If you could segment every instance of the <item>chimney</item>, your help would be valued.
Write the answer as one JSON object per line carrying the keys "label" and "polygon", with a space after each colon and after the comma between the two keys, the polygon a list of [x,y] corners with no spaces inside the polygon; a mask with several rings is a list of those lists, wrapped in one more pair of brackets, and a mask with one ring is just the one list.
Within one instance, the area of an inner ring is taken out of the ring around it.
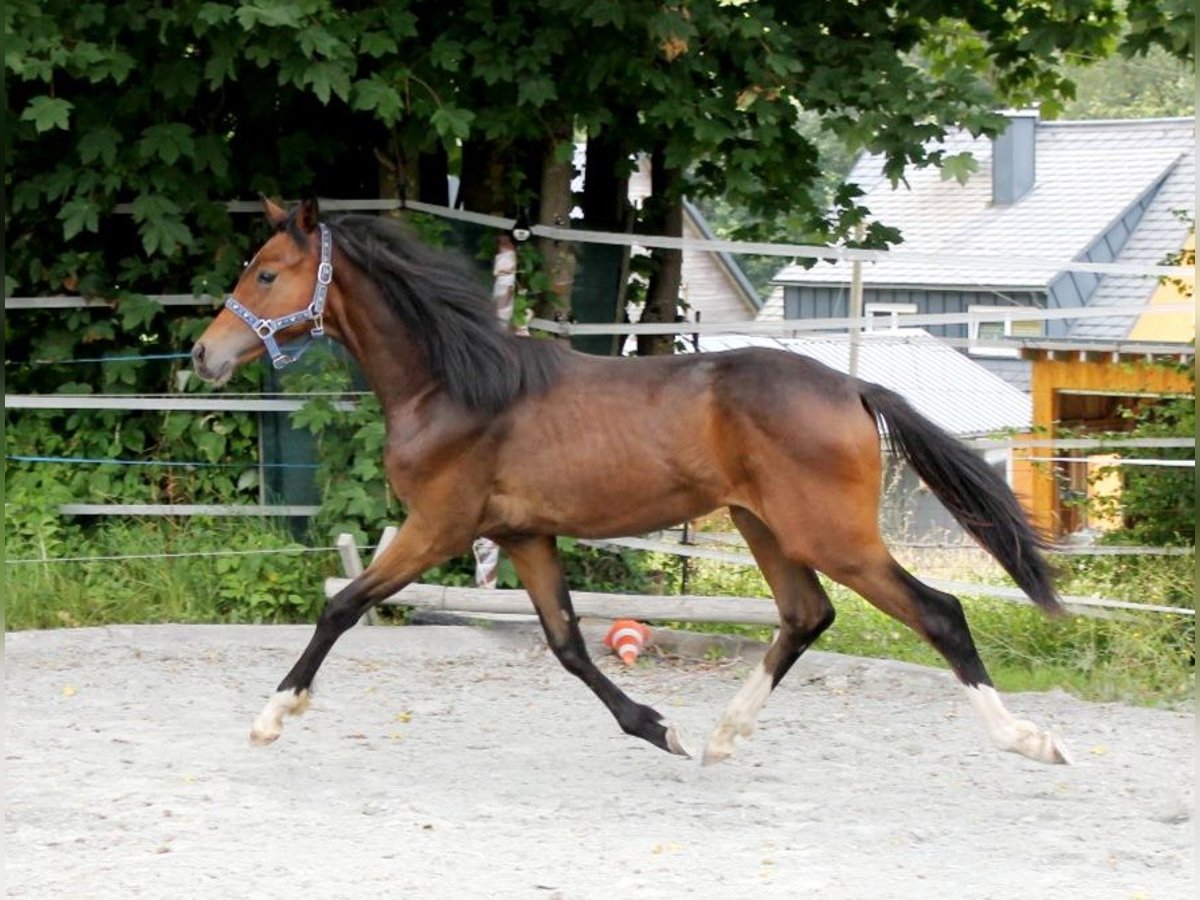
{"label": "chimney", "polygon": [[993,205],[998,206],[1007,206],[1017,203],[1035,184],[1035,153],[1037,124],[1039,115],[1037,110],[1010,110],[1003,113],[1009,118],[1009,124],[1005,131],[993,140],[992,169]]}

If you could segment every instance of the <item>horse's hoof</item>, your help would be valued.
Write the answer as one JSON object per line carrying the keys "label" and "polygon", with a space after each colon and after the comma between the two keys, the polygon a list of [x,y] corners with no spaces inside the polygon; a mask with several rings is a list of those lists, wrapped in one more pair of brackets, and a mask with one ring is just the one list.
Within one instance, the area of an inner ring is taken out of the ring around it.
{"label": "horse's hoof", "polygon": [[1041,730],[1029,722],[1017,721],[1014,735],[1009,736],[1008,744],[1003,748],[1032,760],[1046,764],[1065,765],[1072,764],[1072,759],[1065,747],[1050,732]]}
{"label": "horse's hoof", "polygon": [[1072,765],[1074,764],[1072,756],[1065,747],[1056,739],[1051,736],[1051,740],[1055,757],[1052,761],[1057,764]]}
{"label": "horse's hoof", "polygon": [[255,746],[265,746],[275,741],[281,735],[283,720],[286,715],[299,716],[309,707],[310,697],[308,690],[296,692],[289,689],[277,691],[269,700],[253,723],[250,735],[250,743]]}
{"label": "horse's hoof", "polygon": [[732,756],[733,752],[731,747],[726,747],[714,746],[711,742],[706,748],[701,761],[701,765],[706,767],[717,764],[726,760]]}
{"label": "horse's hoof", "polygon": [[1046,755],[1041,761],[1051,764],[1072,765],[1074,761],[1064,745],[1059,742],[1052,734],[1046,733],[1046,737],[1048,745]]}
{"label": "horse's hoof", "polygon": [[668,750],[672,753],[687,758],[692,758],[692,754],[686,747],[683,741],[680,733],[676,726],[672,724],[667,727],[665,738]]}
{"label": "horse's hoof", "polygon": [[249,739],[251,746],[265,747],[277,740],[281,734],[281,731],[269,732],[256,727],[251,730]]}

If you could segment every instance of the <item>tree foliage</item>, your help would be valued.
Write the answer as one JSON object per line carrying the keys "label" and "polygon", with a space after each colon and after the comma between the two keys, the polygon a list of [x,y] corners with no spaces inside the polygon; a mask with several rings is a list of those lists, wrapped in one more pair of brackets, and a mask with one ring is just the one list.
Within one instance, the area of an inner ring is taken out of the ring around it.
{"label": "tree foliage", "polygon": [[[96,294],[173,289],[211,290],[229,282],[246,246],[221,202],[256,191],[294,196],[310,190],[344,195],[380,193],[379,156],[393,163],[394,190],[420,187],[420,166],[461,173],[465,195],[509,213],[537,201],[548,159],[568,160],[575,135],[604,136],[628,153],[657,151],[672,172],[671,195],[719,196],[750,211],[759,233],[844,237],[863,216],[851,188],[834,192],[832,208],[810,190],[822,171],[816,140],[797,124],[808,110],[846,147],[885,153],[894,178],[909,164],[939,163],[940,151],[925,144],[952,124],[983,132],[998,127],[995,105],[1039,100],[1052,108],[1072,91],[1061,70],[1062,54],[1107,55],[1126,26],[1125,49],[1137,53],[1157,46],[1194,60],[1191,9],[1180,3],[1063,0],[808,4],[722,0],[520,0],[500,5],[478,0],[455,5],[416,0],[343,4],[325,0],[182,0],[172,4],[135,0],[121,4],[15,0],[4,8],[10,260],[6,291]],[[113,216],[118,203],[129,204],[127,216]],[[879,229],[869,239],[895,237]]]}
{"label": "tree foliage", "polygon": [[1075,85],[1075,97],[1064,108],[1064,116],[1073,119],[1123,119],[1188,116],[1195,112],[1195,68],[1173,57],[1161,48],[1153,48],[1146,53],[1132,58],[1118,54],[1098,61],[1083,60],[1070,66],[1066,72]]}

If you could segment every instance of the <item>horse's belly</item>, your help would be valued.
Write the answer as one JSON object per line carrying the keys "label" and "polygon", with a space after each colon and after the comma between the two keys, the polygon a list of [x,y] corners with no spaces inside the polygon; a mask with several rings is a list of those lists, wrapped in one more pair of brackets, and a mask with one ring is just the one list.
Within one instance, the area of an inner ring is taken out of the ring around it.
{"label": "horse's belly", "polygon": [[600,538],[643,533],[683,522],[705,514],[721,504],[721,499],[696,485],[691,486],[647,485],[635,479],[607,480],[590,479],[586,482],[554,485],[530,485],[526,491],[498,493],[489,498],[485,512],[485,531],[566,535],[584,538]]}

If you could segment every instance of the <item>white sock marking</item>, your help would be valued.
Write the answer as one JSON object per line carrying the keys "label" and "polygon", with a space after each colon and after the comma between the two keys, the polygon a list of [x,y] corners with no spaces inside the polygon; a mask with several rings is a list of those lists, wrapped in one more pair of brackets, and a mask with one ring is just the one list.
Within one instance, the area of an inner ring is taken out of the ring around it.
{"label": "white sock marking", "polygon": [[760,664],[754,670],[727,707],[709,740],[704,755],[704,763],[709,764],[721,761],[733,753],[735,736],[750,737],[754,731],[757,717],[772,690],[772,675],[766,671],[765,664]]}
{"label": "white sock marking", "polygon": [[1048,732],[1042,731],[1032,723],[1017,719],[1006,709],[998,693],[989,685],[964,686],[967,698],[994,744],[1002,750],[1013,752],[1044,763],[1070,763],[1070,758],[1064,747]]}
{"label": "white sock marking", "polygon": [[300,715],[308,708],[310,699],[308,690],[298,692],[288,689],[275,692],[254,721],[250,736],[251,742],[257,745],[266,745],[280,737],[284,715]]}

